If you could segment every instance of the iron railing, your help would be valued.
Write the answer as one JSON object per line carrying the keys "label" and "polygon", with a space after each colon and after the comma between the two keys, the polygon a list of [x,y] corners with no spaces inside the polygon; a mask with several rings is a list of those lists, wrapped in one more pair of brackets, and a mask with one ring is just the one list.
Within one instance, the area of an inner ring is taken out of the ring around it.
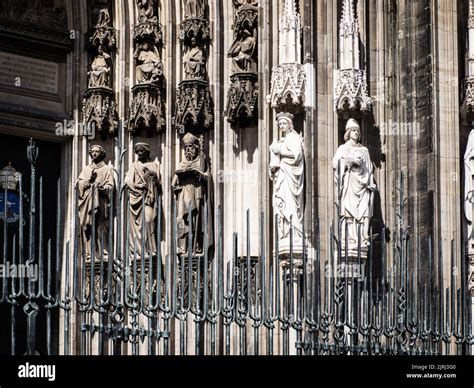
{"label": "iron railing", "polygon": [[[109,240],[109,256],[94,257],[95,248],[91,247],[92,257],[88,261],[82,253],[77,214],[72,239],[63,238],[61,182],[57,186],[56,236],[44,237],[43,180],[36,182],[35,165],[37,150],[32,142],[27,150],[32,172],[28,216],[26,218],[22,178],[19,183],[20,221],[15,227],[3,222],[2,264],[38,266],[40,277],[5,277],[1,280],[0,310],[3,314],[0,338],[6,339],[10,345],[1,352],[13,354],[26,353],[101,355],[133,354],[286,355],[399,355],[471,354],[473,345],[470,296],[467,285],[467,261],[462,257],[460,276],[456,276],[455,244],[451,242],[450,283],[444,285],[444,253],[433,254],[431,237],[427,243],[428,252],[421,252],[419,239],[414,244],[402,219],[392,242],[387,242],[385,226],[375,233],[371,229],[368,259],[349,259],[342,249],[340,220],[330,229],[327,256],[323,258],[318,219],[314,221],[311,241],[303,241],[302,257],[291,254],[283,261],[278,254],[278,230],[271,236],[266,235],[266,218],[262,212],[259,218],[259,255],[251,256],[250,241],[250,211],[246,215],[246,255],[238,255],[241,235],[224,236],[221,207],[216,209],[215,249],[209,250],[211,236],[205,236],[203,255],[177,254],[176,206],[173,206],[172,227],[164,254],[160,248],[156,255],[146,252],[144,244],[131,250],[128,241],[129,223],[127,190],[111,192],[111,215],[108,236],[99,236]],[[156,226],[157,246],[161,246],[163,220],[159,210]],[[118,187],[122,187],[123,170],[120,165],[117,171]],[[268,253],[264,243],[270,239],[274,242],[274,251]],[[233,253],[228,258],[224,251],[225,244],[231,244]],[[205,208],[205,223],[209,222],[210,212]],[[403,200],[399,212],[403,216]]]}

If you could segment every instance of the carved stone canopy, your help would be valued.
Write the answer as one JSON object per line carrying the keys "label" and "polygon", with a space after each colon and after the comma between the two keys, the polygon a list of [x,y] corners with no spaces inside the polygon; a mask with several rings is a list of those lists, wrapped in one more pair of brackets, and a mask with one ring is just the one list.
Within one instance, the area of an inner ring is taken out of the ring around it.
{"label": "carved stone canopy", "polygon": [[184,133],[186,127],[194,127],[196,130],[209,129],[213,121],[212,107],[213,105],[209,86],[207,81],[197,80],[184,80],[179,85],[176,94],[176,113],[173,119],[173,122],[179,132]]}
{"label": "carved stone canopy", "polygon": [[334,99],[335,109],[340,115],[349,116],[350,112],[359,112],[364,114],[372,109],[372,99],[369,97],[367,89],[366,75],[365,70],[347,69],[336,71],[335,84],[335,90]]}
{"label": "carved stone canopy", "polygon": [[282,64],[274,66],[272,71],[271,90],[268,100],[272,108],[278,111],[284,110],[287,111],[291,111],[295,108],[303,108],[305,97],[306,73],[303,65],[296,63],[290,63],[288,64]]}
{"label": "carved stone canopy", "polygon": [[116,45],[115,29],[112,27],[94,27],[93,32],[89,39],[91,44],[93,47],[104,46],[110,49],[114,48]]}
{"label": "carved stone canopy", "polygon": [[141,22],[134,26],[134,30],[133,37],[135,42],[139,43],[148,42],[153,43],[160,48],[163,44],[162,25],[156,21],[147,21],[145,22]]}
{"label": "carved stone canopy", "polygon": [[248,120],[254,120],[257,116],[257,109],[258,91],[259,87],[258,82],[258,77],[256,74],[248,73],[237,73],[231,76],[231,82],[228,93],[228,99],[226,112],[227,120],[233,124],[248,124]]}
{"label": "carved stone canopy", "polygon": [[240,29],[248,27],[257,28],[258,24],[258,8],[255,6],[249,4],[245,4],[238,8],[236,13],[235,20],[233,27],[236,34]]}
{"label": "carved stone canopy", "polygon": [[129,131],[134,132],[140,129],[156,129],[156,131],[161,132],[165,124],[165,120],[163,116],[163,110],[161,92],[160,87],[154,84],[138,84],[132,88],[133,98],[129,110]]}
{"label": "carved stone canopy", "polygon": [[468,77],[464,82],[463,89],[464,87],[464,98],[463,103],[461,107],[461,116],[463,120],[466,124],[471,124],[474,120],[474,77]]}
{"label": "carved stone canopy", "polygon": [[118,123],[118,119],[116,109],[116,105],[114,101],[112,89],[104,87],[99,88],[91,88],[86,91],[83,101],[82,108],[82,120],[84,124],[92,126],[99,132],[115,133]]}
{"label": "carved stone canopy", "polygon": [[195,37],[197,41],[199,46],[205,45],[210,43],[210,29],[208,20],[199,18],[192,18],[183,20],[180,25],[179,38],[184,45],[189,47],[191,44],[191,38]]}

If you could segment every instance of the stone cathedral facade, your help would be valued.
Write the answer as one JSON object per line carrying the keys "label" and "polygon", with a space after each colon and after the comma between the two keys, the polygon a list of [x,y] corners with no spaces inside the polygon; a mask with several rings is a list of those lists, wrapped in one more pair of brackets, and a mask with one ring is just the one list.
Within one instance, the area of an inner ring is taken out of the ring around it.
{"label": "stone cathedral facade", "polygon": [[[339,284],[322,275],[328,265],[344,261],[365,265],[367,277],[381,279],[368,287],[378,295],[390,278],[407,276],[408,310],[425,322],[441,315],[440,324],[452,320],[465,330],[471,329],[474,288],[474,250],[472,192],[474,185],[474,95],[474,2],[470,0],[445,1],[427,0],[158,0],[0,1],[0,163],[3,192],[24,190],[24,215],[15,207],[9,219],[6,196],[1,204],[2,224],[9,224],[2,238],[7,258],[18,242],[18,218],[27,217],[25,228],[39,211],[31,212],[30,203],[41,196],[42,236],[25,231],[25,259],[43,260],[43,269],[53,270],[67,301],[55,317],[57,341],[48,345],[37,333],[37,346],[59,353],[113,353],[112,348],[91,341],[82,347],[79,335],[101,325],[121,325],[98,309],[87,315],[67,292],[69,286],[89,300],[121,283],[128,265],[136,262],[143,280],[141,292],[157,292],[150,273],[159,269],[154,282],[163,278],[173,294],[174,272],[178,283],[176,294],[205,273],[225,284],[240,264],[256,277],[254,289],[235,278],[250,294],[245,307],[256,301],[272,275],[274,259],[279,270],[296,277],[315,272],[314,293],[307,296],[325,307],[334,302],[328,294],[337,290]],[[201,347],[202,353],[213,353],[207,345],[178,344],[179,321],[193,310],[183,300],[202,297],[205,288],[195,285],[194,296],[181,294],[176,322],[157,313],[172,344],[159,345],[158,353],[185,353]],[[215,335],[223,354],[227,348],[225,324],[213,334],[186,321],[191,344]],[[137,338],[150,310],[143,309],[135,315],[119,310]],[[370,304],[371,293],[359,300],[354,284],[341,285],[354,304],[348,304],[346,318],[357,303]],[[289,349],[275,347],[273,353],[293,353],[302,348],[297,326],[288,335]],[[143,341],[125,345],[123,352],[144,352]],[[30,172],[43,181],[32,198]],[[95,275],[101,265],[112,268],[109,280]],[[440,353],[454,352],[455,340],[448,339]],[[231,342],[226,353],[238,353],[244,345]],[[441,302],[437,311],[427,307],[434,300]],[[52,251],[52,266],[46,266],[48,248]],[[153,337],[153,329],[144,330],[143,337]],[[380,299],[380,313],[384,312],[384,297]],[[0,349],[10,349],[6,339]],[[193,267],[184,282],[186,268]],[[46,321],[39,310],[37,319]]]}

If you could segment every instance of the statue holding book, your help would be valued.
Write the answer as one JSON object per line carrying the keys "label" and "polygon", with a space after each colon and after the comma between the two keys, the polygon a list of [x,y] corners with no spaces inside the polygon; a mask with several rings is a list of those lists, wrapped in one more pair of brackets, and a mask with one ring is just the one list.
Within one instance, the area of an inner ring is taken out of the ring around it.
{"label": "statue holding book", "polygon": [[[183,138],[184,150],[184,157],[177,169],[172,183],[172,187],[176,197],[177,217],[177,224],[178,254],[188,253],[190,248],[193,255],[204,254],[204,237],[207,233],[209,243],[208,246],[212,246],[212,179],[209,168],[209,165],[202,151],[200,140],[195,136],[188,132]],[[207,210],[208,214],[206,227],[205,212],[205,204],[207,204]],[[191,237],[191,244],[188,243]]]}

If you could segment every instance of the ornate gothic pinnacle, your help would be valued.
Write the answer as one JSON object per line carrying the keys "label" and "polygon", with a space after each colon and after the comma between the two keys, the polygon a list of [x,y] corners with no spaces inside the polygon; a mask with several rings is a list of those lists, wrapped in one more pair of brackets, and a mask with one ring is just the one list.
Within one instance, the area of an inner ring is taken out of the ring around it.
{"label": "ornate gothic pinnacle", "polygon": [[300,26],[300,17],[297,11],[295,0],[285,0],[283,13],[280,18],[280,26],[281,30],[286,29],[290,29],[299,30]]}
{"label": "ornate gothic pinnacle", "polygon": [[474,27],[474,0],[469,0],[469,4],[468,19],[468,27],[469,29],[473,29]]}
{"label": "ornate gothic pinnacle", "polygon": [[355,14],[354,0],[343,0],[342,10],[342,14],[340,22],[339,30],[339,34],[346,37],[350,35],[358,35],[359,28],[358,27],[358,21]]}

